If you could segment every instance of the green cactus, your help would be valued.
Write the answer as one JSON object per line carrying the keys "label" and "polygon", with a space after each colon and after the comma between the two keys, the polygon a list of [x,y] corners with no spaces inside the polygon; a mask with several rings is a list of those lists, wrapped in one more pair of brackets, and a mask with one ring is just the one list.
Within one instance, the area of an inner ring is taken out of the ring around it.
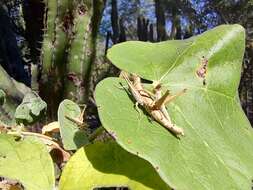
{"label": "green cactus", "polygon": [[103,0],[95,1],[88,1],[80,0],[75,2],[74,21],[74,29],[73,27],[74,35],[72,38],[69,53],[67,67],[67,77],[65,83],[65,89],[64,93],[66,98],[74,99],[76,101],[80,103],[86,103],[88,96],[88,82],[90,78],[90,74],[91,68],[93,64],[95,52],[96,36],[99,24],[100,19],[102,15],[103,5]]}
{"label": "green cactus", "polygon": [[[47,104],[52,108],[49,112],[49,116],[52,118],[57,109],[56,108],[62,97],[60,94],[62,94],[61,91],[63,83],[62,83],[64,71],[64,62],[65,52],[67,47],[68,41],[68,36],[64,29],[64,21],[65,17],[68,13],[69,9],[69,0],[60,1],[58,0],[46,0],[45,5],[46,3],[45,22],[45,30],[43,42],[42,47],[42,54],[41,58],[42,66],[42,79],[40,83],[40,88],[43,89],[40,94],[46,101],[47,99]],[[52,98],[49,97],[54,97],[54,101]]]}
{"label": "green cactus", "polygon": [[[88,99],[88,93],[91,69],[95,58],[96,37],[105,1],[103,0],[44,0],[45,5],[44,24],[45,27],[43,37],[40,60],[42,70],[41,71],[41,77],[38,82],[38,70],[39,66],[35,63],[31,65],[32,82],[31,89],[24,86],[16,82],[0,67],[0,87],[6,94],[6,103],[0,107],[5,109],[0,112],[3,113],[7,113],[13,119],[15,108],[20,104],[25,94],[32,90],[39,93],[39,94],[46,102],[48,106],[48,120],[55,120],[57,117],[57,110],[60,103],[64,98],[71,99],[80,104],[86,103]],[[6,114],[2,114],[4,118]]]}
{"label": "green cactus", "polygon": [[46,0],[45,28],[45,31],[43,43],[41,60],[42,64],[42,79],[40,83],[40,87],[41,89],[40,94],[47,102],[49,109],[49,117],[56,118],[57,109],[60,102],[63,98],[71,99],[79,103],[85,103],[87,100],[88,89],[87,91],[91,67],[95,53],[95,48],[96,36],[93,32],[97,33],[98,28],[101,17],[104,4],[103,0],[55,0]]}
{"label": "green cactus", "polygon": [[67,68],[67,74],[65,92],[64,92],[66,97],[80,102],[82,98],[83,96],[84,98],[84,88],[82,88],[83,82],[83,77],[87,72],[88,68],[88,64],[84,64],[87,59],[87,55],[86,48],[88,48],[88,43],[87,39],[89,35],[91,16],[92,13],[90,7],[86,7],[92,5],[88,4],[83,4],[79,3],[75,6],[77,7],[75,11],[74,12],[74,34],[72,38],[69,53]]}

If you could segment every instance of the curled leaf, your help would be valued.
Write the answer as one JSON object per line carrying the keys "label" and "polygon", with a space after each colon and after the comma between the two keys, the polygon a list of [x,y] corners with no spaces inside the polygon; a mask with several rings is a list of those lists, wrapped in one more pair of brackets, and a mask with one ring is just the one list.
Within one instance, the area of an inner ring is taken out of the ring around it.
{"label": "curled leaf", "polygon": [[15,118],[17,123],[30,124],[37,122],[45,113],[47,106],[46,102],[41,99],[35,92],[29,92],[31,93],[27,93],[23,99],[21,104],[17,107],[15,114]]}

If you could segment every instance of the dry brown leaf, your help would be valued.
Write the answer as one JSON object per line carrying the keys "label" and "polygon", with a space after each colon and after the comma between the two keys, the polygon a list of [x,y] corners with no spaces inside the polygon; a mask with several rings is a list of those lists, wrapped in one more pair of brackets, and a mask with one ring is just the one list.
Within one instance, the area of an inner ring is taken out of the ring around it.
{"label": "dry brown leaf", "polygon": [[55,122],[52,122],[47,125],[43,126],[42,130],[42,134],[47,135],[51,136],[49,135],[52,133],[58,133],[59,131],[59,124],[56,120]]}

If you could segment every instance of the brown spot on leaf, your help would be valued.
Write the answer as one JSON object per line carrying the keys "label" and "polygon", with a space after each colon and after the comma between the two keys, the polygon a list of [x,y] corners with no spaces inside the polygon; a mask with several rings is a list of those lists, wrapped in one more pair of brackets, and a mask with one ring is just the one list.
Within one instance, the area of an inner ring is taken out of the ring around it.
{"label": "brown spot on leaf", "polygon": [[203,79],[203,85],[206,85],[206,81],[205,76],[206,78],[207,70],[208,60],[203,56],[201,60],[201,62],[200,66],[197,70],[196,72],[197,76]]}
{"label": "brown spot on leaf", "polygon": [[132,142],[129,138],[127,141],[128,144],[131,144]]}
{"label": "brown spot on leaf", "polygon": [[154,168],[157,170],[159,170],[159,167],[157,166]]}

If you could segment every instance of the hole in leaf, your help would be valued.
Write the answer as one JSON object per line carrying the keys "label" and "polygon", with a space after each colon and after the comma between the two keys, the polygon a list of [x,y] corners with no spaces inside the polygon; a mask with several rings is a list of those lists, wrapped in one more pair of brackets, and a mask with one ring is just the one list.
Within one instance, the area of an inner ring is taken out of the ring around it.
{"label": "hole in leaf", "polygon": [[0,158],[6,159],[5,158],[8,156],[4,155],[0,155]]}

